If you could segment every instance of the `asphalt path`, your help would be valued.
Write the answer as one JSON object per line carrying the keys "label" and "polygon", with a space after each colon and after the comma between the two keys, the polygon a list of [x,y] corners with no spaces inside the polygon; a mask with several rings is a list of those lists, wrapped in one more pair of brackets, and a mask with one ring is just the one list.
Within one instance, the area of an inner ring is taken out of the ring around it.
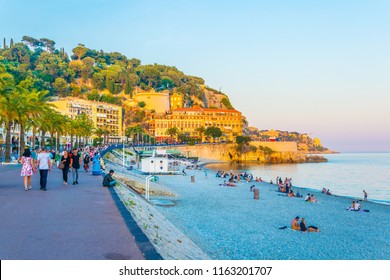
{"label": "asphalt path", "polygon": [[101,186],[102,177],[91,175],[80,168],[78,185],[72,185],[72,176],[69,172],[68,185],[63,185],[61,170],[55,169],[49,173],[48,178],[47,191],[41,191],[39,184],[39,173],[34,174],[32,178],[32,190],[24,191],[23,179],[20,175],[21,165],[0,165],[0,259],[5,260],[105,260],[109,259],[120,260],[134,259],[139,260],[145,259],[145,255],[129,229],[129,220],[125,221],[113,198],[112,190]]}

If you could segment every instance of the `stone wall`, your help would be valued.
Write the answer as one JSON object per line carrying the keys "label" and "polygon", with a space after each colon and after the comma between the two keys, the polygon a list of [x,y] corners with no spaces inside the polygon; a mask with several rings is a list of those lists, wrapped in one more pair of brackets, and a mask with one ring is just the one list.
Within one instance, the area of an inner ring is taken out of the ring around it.
{"label": "stone wall", "polygon": [[[191,157],[197,157],[210,160],[222,161],[241,160],[237,157],[236,144],[210,144],[206,145],[184,146],[174,147],[178,150],[184,155]],[[258,151],[245,154],[247,160],[266,162],[268,158],[260,151],[259,147],[261,146],[270,148],[273,151],[277,153],[280,159],[280,154],[287,153],[289,158],[293,157],[296,158],[297,150],[297,142],[264,142],[256,141],[249,144],[256,147]],[[242,160],[244,160],[244,155],[242,155]]]}

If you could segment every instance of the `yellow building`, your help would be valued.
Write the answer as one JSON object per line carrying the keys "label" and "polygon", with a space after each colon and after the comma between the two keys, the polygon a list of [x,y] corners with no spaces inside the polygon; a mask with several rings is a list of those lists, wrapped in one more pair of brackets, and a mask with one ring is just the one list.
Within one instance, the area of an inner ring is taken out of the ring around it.
{"label": "yellow building", "polygon": [[135,99],[137,103],[142,102],[146,103],[145,108],[149,110],[155,110],[156,114],[164,113],[168,112],[170,108],[169,104],[170,100],[169,96],[169,92],[157,92],[153,89],[147,92],[137,92],[135,95],[134,99]]}
{"label": "yellow building", "polygon": [[[223,133],[219,140],[234,141],[236,136],[242,135],[242,113],[236,110],[211,109],[195,106],[191,108],[180,108],[172,110],[165,118],[156,119],[154,120],[153,131],[157,141],[161,141],[171,137],[166,133],[169,128],[178,127],[178,134],[184,134],[190,137],[197,138],[201,138],[201,133],[197,129],[203,126],[206,130],[209,127],[219,127]],[[203,137],[202,142],[205,136],[203,132]]]}
{"label": "yellow building", "polygon": [[184,107],[183,106],[183,98],[181,94],[176,92],[175,92],[170,95],[170,109],[172,110],[180,108]]}
{"label": "yellow building", "polygon": [[63,98],[50,102],[56,106],[55,109],[62,114],[67,116],[71,118],[75,118],[76,116],[81,114],[85,114],[90,117],[93,122],[95,127],[104,129],[109,131],[109,139],[113,140],[116,139],[116,140],[121,139],[122,135],[122,108],[123,107],[107,103],[87,100],[69,97],[66,97],[68,98]]}

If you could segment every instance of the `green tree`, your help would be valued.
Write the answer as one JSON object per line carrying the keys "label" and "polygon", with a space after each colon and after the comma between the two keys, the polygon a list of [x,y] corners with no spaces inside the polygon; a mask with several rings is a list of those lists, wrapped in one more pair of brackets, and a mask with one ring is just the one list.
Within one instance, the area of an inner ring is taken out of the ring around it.
{"label": "green tree", "polygon": [[206,136],[212,137],[215,142],[216,138],[218,138],[222,136],[222,131],[219,127],[211,126],[213,127],[208,127],[205,132]]}
{"label": "green tree", "polygon": [[78,46],[77,46],[72,50],[74,55],[73,54],[72,58],[80,60],[84,57],[88,50],[85,46],[84,44],[78,44]]}
{"label": "green tree", "polygon": [[68,96],[70,89],[70,88],[67,82],[63,78],[59,77],[60,78],[56,78],[53,84],[53,87],[56,93],[61,96],[63,97]]}
{"label": "green tree", "polygon": [[203,142],[204,142],[204,141],[203,137],[206,131],[206,128],[202,126],[200,127],[199,127],[195,130],[199,133],[200,139],[200,141]]}
{"label": "green tree", "polygon": [[170,127],[172,128],[168,128],[165,133],[169,135],[170,135],[171,141],[172,142],[173,142],[173,138],[178,135],[179,131],[180,130],[176,127]]}

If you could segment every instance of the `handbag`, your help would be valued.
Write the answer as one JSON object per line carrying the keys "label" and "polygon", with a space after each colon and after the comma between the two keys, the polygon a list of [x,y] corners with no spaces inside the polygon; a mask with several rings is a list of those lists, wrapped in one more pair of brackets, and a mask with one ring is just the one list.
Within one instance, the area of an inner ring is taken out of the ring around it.
{"label": "handbag", "polygon": [[65,165],[64,167],[64,163],[61,162],[58,166],[58,169],[64,169]]}

